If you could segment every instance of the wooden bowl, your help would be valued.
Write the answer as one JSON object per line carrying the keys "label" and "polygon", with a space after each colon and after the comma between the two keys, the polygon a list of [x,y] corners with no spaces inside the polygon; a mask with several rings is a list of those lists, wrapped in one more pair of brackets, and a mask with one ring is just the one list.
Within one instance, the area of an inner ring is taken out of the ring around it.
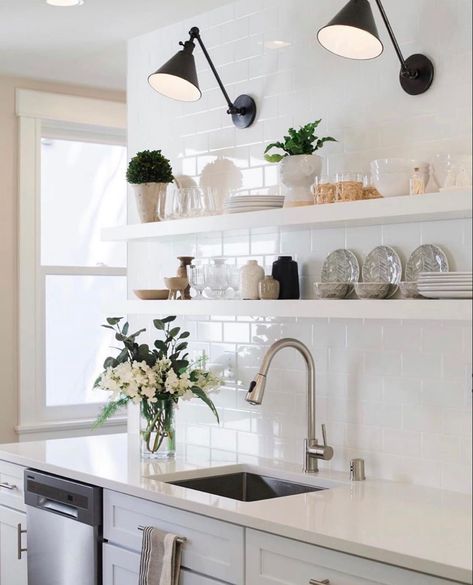
{"label": "wooden bowl", "polygon": [[188,285],[188,279],[183,277],[171,277],[167,278],[164,278],[164,283],[168,290],[172,290],[176,291],[185,290]]}
{"label": "wooden bowl", "polygon": [[134,290],[134,294],[141,300],[167,300],[169,293],[168,289],[140,289],[138,290]]}

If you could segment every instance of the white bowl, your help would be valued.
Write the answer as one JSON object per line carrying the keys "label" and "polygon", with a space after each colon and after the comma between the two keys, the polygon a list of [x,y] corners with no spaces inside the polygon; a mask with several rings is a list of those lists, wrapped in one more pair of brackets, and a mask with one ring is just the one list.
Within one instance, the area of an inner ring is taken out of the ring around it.
{"label": "white bowl", "polygon": [[379,192],[384,197],[393,197],[405,195],[408,195],[410,190],[410,173],[405,171],[406,172],[380,174],[376,173],[372,173],[372,182]]}
{"label": "white bowl", "polygon": [[371,161],[370,166],[371,172],[374,174],[384,174],[408,172],[411,176],[415,168],[419,168],[425,175],[428,180],[430,169],[430,162],[421,161],[416,159],[392,158],[387,159],[379,159]]}

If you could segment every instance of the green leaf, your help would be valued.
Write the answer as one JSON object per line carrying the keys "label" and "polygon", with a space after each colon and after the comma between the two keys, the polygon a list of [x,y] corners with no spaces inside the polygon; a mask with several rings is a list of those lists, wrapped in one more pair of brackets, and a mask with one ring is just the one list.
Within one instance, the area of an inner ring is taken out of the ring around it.
{"label": "green leaf", "polygon": [[185,372],[189,366],[189,362],[184,359],[180,359],[182,360],[178,360],[174,361],[173,366],[173,370],[174,370],[176,374],[181,374]]}
{"label": "green leaf", "polygon": [[109,325],[113,326],[118,324],[123,318],[124,317],[117,318],[117,317],[115,318],[107,318],[106,320]]}
{"label": "green leaf", "polygon": [[192,392],[206,404],[207,404],[215,416],[216,417],[218,424],[220,421],[218,413],[218,412],[213,402],[212,401],[203,390],[195,386],[191,388]]}
{"label": "green leaf", "polygon": [[110,401],[106,403],[101,411],[98,416],[92,428],[95,430],[103,425],[107,420],[113,416],[122,408],[129,402],[129,398],[121,398],[115,401]]}
{"label": "green leaf", "polygon": [[162,318],[162,322],[166,324],[166,323],[170,323],[176,320],[177,317],[175,316],[169,316],[163,319]]}
{"label": "green leaf", "polygon": [[134,340],[143,333],[146,332],[146,329],[144,328],[140,330],[130,335],[129,335],[127,339],[132,340]]}
{"label": "green leaf", "polygon": [[165,327],[163,320],[157,319],[156,318],[153,322],[154,325],[156,329],[164,331]]}
{"label": "green leaf", "polygon": [[285,155],[281,155],[277,154],[271,155],[266,154],[264,157],[267,162],[273,163],[277,163],[284,159],[285,157]]}
{"label": "green leaf", "polygon": [[167,345],[164,341],[160,340],[156,340],[154,344],[157,349],[161,352],[165,354],[166,354],[168,350],[168,346]]}
{"label": "green leaf", "polygon": [[110,367],[115,367],[116,363],[116,359],[112,357],[109,357],[104,361],[103,368],[106,369]]}
{"label": "green leaf", "polygon": [[188,348],[188,343],[184,342],[183,343],[179,343],[175,348],[175,352],[178,353]]}
{"label": "green leaf", "polygon": [[174,338],[178,335],[181,330],[180,326],[175,328],[171,329],[168,334],[170,338]]}
{"label": "green leaf", "polygon": [[267,146],[264,152],[264,154],[268,153],[271,149],[276,148],[282,149],[284,148],[284,144],[281,142],[275,142],[277,143],[272,143]]}
{"label": "green leaf", "polygon": [[184,332],[180,334],[179,339],[185,339],[189,338],[191,334],[189,332],[185,331]]}
{"label": "green leaf", "polygon": [[125,335],[127,335],[129,330],[129,324],[130,323],[126,322],[123,327],[122,329],[122,333]]}
{"label": "green leaf", "polygon": [[109,325],[101,325],[102,329],[103,328],[109,329],[115,331],[114,327],[113,327]]}

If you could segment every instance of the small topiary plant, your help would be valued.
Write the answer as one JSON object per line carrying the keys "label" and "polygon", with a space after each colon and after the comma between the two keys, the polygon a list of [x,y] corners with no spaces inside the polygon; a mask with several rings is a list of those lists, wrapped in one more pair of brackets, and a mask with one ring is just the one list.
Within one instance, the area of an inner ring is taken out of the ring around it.
{"label": "small topiary plant", "polygon": [[[315,135],[315,130],[323,120],[318,120],[301,127],[298,131],[291,127],[288,131],[289,136],[284,136],[284,142],[280,142],[269,144],[265,151],[265,158],[268,162],[275,163],[279,162],[287,156],[304,155],[311,155],[323,146],[325,142],[336,142],[336,139],[329,137],[320,138]],[[281,149],[286,154],[269,154],[267,153],[274,148]]]}
{"label": "small topiary plant", "polygon": [[129,184],[157,183],[170,183],[174,181],[172,167],[169,160],[162,154],[161,150],[152,151],[146,150],[137,153],[131,160],[129,164],[126,177]]}

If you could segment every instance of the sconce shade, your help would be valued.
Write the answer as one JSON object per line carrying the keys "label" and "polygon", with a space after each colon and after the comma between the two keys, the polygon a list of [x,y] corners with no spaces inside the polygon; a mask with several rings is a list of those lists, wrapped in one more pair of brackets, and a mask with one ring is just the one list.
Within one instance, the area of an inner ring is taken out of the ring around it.
{"label": "sconce shade", "polygon": [[195,60],[193,53],[195,46],[192,41],[188,41],[184,44],[184,48],[180,51],[155,72],[148,77],[148,81],[151,87],[161,94],[165,96],[179,101],[192,102],[199,100],[202,96],[198,81]]}
{"label": "sconce shade", "polygon": [[320,29],[317,36],[320,43],[324,48],[337,55],[352,59],[360,60],[373,59],[379,56],[383,52],[384,48],[379,36],[372,10],[368,0],[350,0],[324,28]]}

